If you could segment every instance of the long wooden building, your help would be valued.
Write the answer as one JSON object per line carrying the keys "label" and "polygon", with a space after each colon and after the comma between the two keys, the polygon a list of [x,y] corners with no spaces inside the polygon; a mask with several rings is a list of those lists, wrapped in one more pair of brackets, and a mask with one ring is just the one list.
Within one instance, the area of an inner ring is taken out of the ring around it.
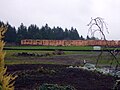
{"label": "long wooden building", "polygon": [[100,40],[37,40],[27,39],[23,39],[25,40],[21,40],[21,45],[31,45],[46,46],[105,46],[106,44],[110,46],[120,46],[120,41],[108,40],[110,41]]}

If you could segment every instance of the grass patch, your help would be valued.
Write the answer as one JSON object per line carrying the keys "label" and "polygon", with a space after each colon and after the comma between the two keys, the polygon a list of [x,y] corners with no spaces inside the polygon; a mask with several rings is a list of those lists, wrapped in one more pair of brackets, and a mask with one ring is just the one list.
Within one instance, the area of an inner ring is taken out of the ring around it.
{"label": "grass patch", "polygon": [[[58,56],[56,55],[55,55],[44,57],[35,57],[29,56],[31,57],[27,56],[29,57],[25,56],[26,57],[22,56],[15,56],[12,54],[21,53],[19,52],[35,53],[42,54],[47,53],[51,53],[54,51],[47,51],[31,50],[6,50],[5,63],[8,64],[65,64],[63,65],[70,63],[72,64],[73,62],[77,62],[81,61],[82,63],[82,60],[86,60],[91,63],[96,63],[96,60],[98,56],[100,53],[101,52],[85,51],[64,51],[65,54],[61,55],[59,55],[58,54],[59,59],[53,59],[51,58],[55,58]],[[109,65],[112,59],[111,55],[109,54],[111,53],[105,52],[104,52],[99,60],[98,64],[102,64]],[[120,60],[120,53],[117,57],[118,60]],[[116,60],[115,59],[113,63],[114,65],[116,64]],[[72,58],[72,59],[74,61],[68,60]],[[67,59],[66,57],[67,55]],[[50,62],[49,60],[50,58]]]}
{"label": "grass patch", "polygon": [[4,49],[20,49],[18,50],[23,49],[21,50],[26,49],[30,50],[31,48],[31,50],[34,49],[35,50],[36,48],[36,50],[49,49],[47,50],[51,49],[55,49],[54,50],[58,49],[67,50],[93,50],[92,46],[13,46],[9,47],[5,47]]}
{"label": "grass patch", "polygon": [[[5,49],[14,49],[25,50],[23,49],[28,50],[26,49],[30,50],[34,49],[32,50],[43,50],[41,49],[45,50],[44,49],[50,50],[48,49],[52,50],[51,49],[55,50],[59,49],[66,50],[93,50],[93,46],[11,46],[7,47],[7,46],[3,48]],[[104,47],[101,49],[105,50],[109,49],[107,50],[114,50],[115,49],[120,50],[119,46],[118,48],[104,48]]]}

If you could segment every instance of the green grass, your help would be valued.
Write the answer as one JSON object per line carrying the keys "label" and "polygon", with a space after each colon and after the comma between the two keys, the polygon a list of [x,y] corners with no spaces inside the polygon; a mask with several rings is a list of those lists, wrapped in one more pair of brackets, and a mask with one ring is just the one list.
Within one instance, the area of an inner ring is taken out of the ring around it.
{"label": "green grass", "polygon": [[38,50],[43,49],[57,49],[70,50],[92,50],[94,49],[90,46],[12,46],[14,47],[10,46],[12,47],[6,47],[4,48],[17,49],[34,49]]}
{"label": "green grass", "polygon": [[116,48],[103,48],[103,50],[120,50],[120,47]]}
{"label": "green grass", "polygon": [[[54,51],[48,51],[32,50],[6,50],[5,61],[6,64],[62,64],[58,62],[56,60],[54,61],[48,61],[50,60],[45,61],[43,60],[39,61],[39,58],[45,58],[47,57],[28,57],[18,56],[18,57],[13,55],[13,54],[22,52],[35,53],[41,54],[46,53],[51,53]],[[90,51],[92,52],[88,51],[86,52],[82,51],[78,52],[80,51],[65,51],[65,54],[59,56],[61,57],[67,55],[69,56],[73,54],[77,54],[81,55],[80,57],[73,60],[73,62],[75,62],[79,60],[84,60],[84,59],[88,61],[89,62],[93,63],[93,62],[95,63],[98,56],[96,55],[99,55],[100,52],[94,52]],[[112,59],[112,56],[111,58],[110,53],[105,53],[107,52],[103,53],[101,58],[100,58],[98,63],[100,64],[104,64],[106,65],[110,64],[110,63]],[[120,53],[117,57],[120,62]],[[47,58],[51,58],[55,56],[56,55],[54,55],[50,57],[48,56]],[[116,62],[115,59],[113,63],[115,66]],[[63,64],[65,63],[61,63]],[[68,58],[69,60],[69,57]]]}
{"label": "green grass", "polygon": [[[52,50],[51,49],[55,50],[59,49],[66,50],[93,50],[93,46],[11,46],[7,47],[6,45],[5,49],[12,49],[25,50],[23,49],[28,50],[26,49],[30,50],[34,50],[32,49],[37,50],[46,50],[44,49],[48,50]],[[105,49],[107,48],[101,48],[104,50],[108,50],[106,49],[111,50],[117,49],[120,50],[120,48],[109,48]]]}
{"label": "green grass", "polygon": [[[111,65],[111,61],[112,62],[112,66],[117,64],[116,60],[112,60],[114,61],[110,60],[109,61],[107,60],[100,60],[99,59],[98,64],[105,65]],[[119,63],[120,63],[120,62],[119,61]]]}
{"label": "green grass", "polygon": [[[34,53],[41,54],[50,52],[48,53],[51,53],[54,51],[45,51],[31,50],[5,50],[6,51],[5,60],[6,65],[7,64],[11,64],[9,65],[14,64],[61,64],[55,61],[57,60],[53,61],[50,61],[46,60],[48,61],[44,61],[40,60],[39,62],[39,58],[42,58],[40,59],[45,58],[47,57],[27,57],[19,56],[15,56],[13,55],[21,52]],[[69,51],[65,51],[65,54],[59,56],[61,57],[65,55],[78,54],[89,54],[92,52],[81,52]],[[50,57],[48,56],[47,58],[51,58],[57,55],[54,55]]]}
{"label": "green grass", "polygon": [[[103,53],[99,59],[98,62],[98,64],[105,65],[110,65],[112,61],[112,65],[116,65],[118,60],[119,64],[120,62],[120,54],[119,54],[116,56],[117,60],[109,53]],[[96,59],[95,58],[95,60],[96,60]]]}

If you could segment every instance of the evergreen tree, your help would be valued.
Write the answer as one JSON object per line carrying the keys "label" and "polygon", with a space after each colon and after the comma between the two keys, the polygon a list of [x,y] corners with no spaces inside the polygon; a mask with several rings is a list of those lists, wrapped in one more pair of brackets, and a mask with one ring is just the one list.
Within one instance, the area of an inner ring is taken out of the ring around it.
{"label": "evergreen tree", "polygon": [[46,39],[47,38],[45,30],[45,27],[43,25],[42,28],[40,30],[41,39]]}
{"label": "evergreen tree", "polygon": [[80,39],[79,35],[77,31],[77,30],[72,27],[71,28],[70,32],[69,30],[70,34],[70,39],[75,40]]}
{"label": "evergreen tree", "polygon": [[80,40],[85,40],[81,34]]}
{"label": "evergreen tree", "polygon": [[95,36],[91,37],[89,37],[88,34],[86,40],[98,40],[98,38],[94,37]]}
{"label": "evergreen tree", "polygon": [[14,90],[14,81],[17,76],[13,75],[14,74],[7,73],[7,68],[4,61],[5,54],[6,54],[4,50],[3,52],[3,50],[5,43],[3,40],[4,36],[4,34],[7,30],[7,27],[3,25],[4,26],[0,26],[0,90]]}
{"label": "evergreen tree", "polygon": [[51,30],[51,40],[55,40],[56,34],[55,36],[55,32],[56,28],[54,26]]}
{"label": "evergreen tree", "polygon": [[98,40],[98,38],[97,38],[93,36],[92,38],[91,36],[91,40]]}
{"label": "evergreen tree", "polygon": [[0,26],[5,25],[4,22],[0,21]]}
{"label": "evergreen tree", "polygon": [[[5,35],[6,36],[5,39],[6,42],[11,42],[9,43],[14,42],[19,42],[23,39],[39,39],[54,40],[80,40],[78,39],[84,40],[83,36],[79,37],[78,31],[72,27],[71,28],[69,31],[67,28],[64,30],[60,27],[54,27],[51,29],[48,25],[47,23],[46,25],[41,27],[41,29],[38,29],[40,28],[36,25],[32,24],[28,27],[28,30],[26,26],[25,27],[23,23],[21,23],[21,24],[16,31],[15,27],[13,27],[7,23],[8,29]],[[4,24],[4,23],[0,21],[0,25]],[[91,39],[88,37],[87,35],[87,39]],[[94,38],[92,37],[92,39],[96,39]]]}
{"label": "evergreen tree", "polygon": [[44,37],[45,39],[49,40],[53,37],[51,37],[52,33],[52,31],[50,27],[49,27],[47,23],[44,28]]}
{"label": "evergreen tree", "polygon": [[61,27],[57,27],[55,31],[56,40],[63,40],[64,38],[64,32],[62,28]]}
{"label": "evergreen tree", "polygon": [[39,27],[36,26],[38,25],[35,25],[31,24],[28,28],[28,38],[31,39],[40,39],[41,37],[40,36]]}
{"label": "evergreen tree", "polygon": [[70,40],[70,34],[69,36],[70,33],[68,29],[66,27],[64,34],[64,39],[66,40]]}
{"label": "evergreen tree", "polygon": [[7,23],[7,27],[8,29],[5,34],[5,40],[4,38],[5,42],[11,43],[15,43],[17,38],[16,30],[14,26],[13,28],[9,23]]}
{"label": "evergreen tree", "polygon": [[87,34],[86,40],[90,40],[90,38]]}
{"label": "evergreen tree", "polygon": [[77,30],[75,28],[73,32],[74,32],[74,38],[75,40],[79,40],[80,38],[80,37]]}
{"label": "evergreen tree", "polygon": [[19,42],[23,39],[27,39],[28,37],[27,27],[23,25],[23,23],[21,23],[21,24],[18,28],[17,33],[17,42]]}

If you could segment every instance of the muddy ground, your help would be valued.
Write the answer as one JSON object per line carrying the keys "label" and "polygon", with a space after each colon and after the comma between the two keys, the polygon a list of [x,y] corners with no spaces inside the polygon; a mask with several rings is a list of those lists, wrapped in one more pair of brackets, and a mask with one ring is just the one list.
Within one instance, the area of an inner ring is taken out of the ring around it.
{"label": "muddy ground", "polygon": [[[73,86],[77,90],[112,90],[117,78],[107,75],[103,75],[99,73],[95,72],[90,72],[85,70],[79,69],[74,69],[66,68],[70,65],[75,65],[73,66],[79,65],[83,65],[83,61],[84,59],[91,63],[95,63],[95,60],[92,60],[98,56],[98,53],[95,54],[83,54],[65,55],[59,56],[37,57],[14,57],[16,58],[6,57],[5,61],[6,60],[15,60],[12,62],[19,62],[17,61],[23,62],[22,64],[10,65],[8,65],[8,72],[17,74],[18,75],[18,79],[17,77],[15,85],[15,90],[39,90],[40,85],[41,85],[45,83],[52,84],[65,85],[69,85]],[[29,62],[44,62],[44,64],[29,64]]]}
{"label": "muddy ground", "polygon": [[70,85],[74,87],[78,90],[112,90],[114,84],[116,80],[116,78],[109,76],[108,76],[93,72],[89,72],[85,70],[77,69],[69,69],[65,67],[69,67],[66,65],[52,65],[44,64],[34,65],[30,65],[26,64],[28,65],[16,65],[8,66],[8,71],[13,72],[17,72],[15,73],[19,76],[18,77],[16,80],[15,86],[15,90],[38,90],[39,86],[43,84],[44,83],[52,84],[65,85]]}

